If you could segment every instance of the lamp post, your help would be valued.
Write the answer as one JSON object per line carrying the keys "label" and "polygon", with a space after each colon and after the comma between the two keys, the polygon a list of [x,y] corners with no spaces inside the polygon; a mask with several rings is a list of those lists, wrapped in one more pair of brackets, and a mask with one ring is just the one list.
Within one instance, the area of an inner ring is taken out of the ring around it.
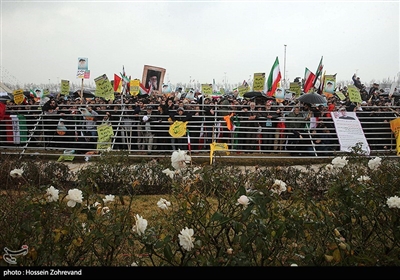
{"label": "lamp post", "polygon": [[287,45],[285,43],[284,48],[284,67],[283,82],[283,87],[286,88],[286,49]]}
{"label": "lamp post", "polygon": [[227,87],[226,74],[228,72],[224,72],[224,89],[225,91]]}

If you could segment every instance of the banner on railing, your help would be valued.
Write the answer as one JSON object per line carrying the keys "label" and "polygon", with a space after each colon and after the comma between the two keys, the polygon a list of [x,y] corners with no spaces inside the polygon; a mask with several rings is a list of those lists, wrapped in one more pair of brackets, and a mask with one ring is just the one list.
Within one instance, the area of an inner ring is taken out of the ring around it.
{"label": "banner on railing", "polygon": [[340,145],[340,151],[349,152],[357,145],[355,144],[361,143],[361,148],[368,156],[370,153],[370,149],[364,133],[360,122],[355,112],[348,112],[344,110],[339,111],[331,112],[332,120],[333,120]]}
{"label": "banner on railing", "polygon": [[220,143],[212,142],[214,143],[210,144],[210,164],[212,164],[213,160],[213,155],[215,151],[225,151],[228,156],[230,154],[227,143]]}
{"label": "banner on railing", "polygon": [[396,141],[396,146],[397,156],[400,156],[400,118],[397,118],[390,121],[390,125],[391,129],[394,134]]}
{"label": "banner on railing", "polygon": [[97,132],[98,136],[97,147],[98,150],[106,150],[111,148],[112,137],[114,136],[113,128],[111,125],[107,124],[100,124],[102,125],[97,126]]}

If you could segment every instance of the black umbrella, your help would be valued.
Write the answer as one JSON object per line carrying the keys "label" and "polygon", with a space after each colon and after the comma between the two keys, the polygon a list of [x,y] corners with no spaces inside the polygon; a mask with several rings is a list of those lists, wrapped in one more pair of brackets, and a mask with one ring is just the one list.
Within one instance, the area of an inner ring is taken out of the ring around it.
{"label": "black umbrella", "polygon": [[[91,99],[95,98],[95,93],[89,90],[84,89],[83,92],[83,97],[86,98],[93,98]],[[73,93],[73,97],[76,98],[80,97],[81,91],[82,90],[77,90]]]}
{"label": "black umbrella", "polygon": [[0,101],[4,103],[8,101],[12,101],[13,99],[12,94],[10,93],[1,92],[0,95]]}
{"label": "black umbrella", "polygon": [[272,100],[276,99],[272,96],[267,96],[265,93],[256,91],[252,91],[244,93],[243,97],[246,98],[254,99],[255,98],[263,98]]}
{"label": "black umbrella", "polygon": [[321,95],[317,93],[306,93],[297,98],[300,102],[312,104],[318,104],[325,103],[327,102],[324,96]]}

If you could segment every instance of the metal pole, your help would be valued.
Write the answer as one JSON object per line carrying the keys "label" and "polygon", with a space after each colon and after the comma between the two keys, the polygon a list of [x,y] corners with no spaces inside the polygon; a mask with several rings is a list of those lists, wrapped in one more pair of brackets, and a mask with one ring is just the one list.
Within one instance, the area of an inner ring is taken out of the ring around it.
{"label": "metal pole", "polygon": [[83,96],[83,92],[84,82],[84,78],[82,78],[81,83],[81,89],[80,93],[81,103],[82,105],[84,103]]}
{"label": "metal pole", "polygon": [[286,88],[286,49],[287,45],[285,43],[284,48],[284,72],[283,83],[283,87]]}

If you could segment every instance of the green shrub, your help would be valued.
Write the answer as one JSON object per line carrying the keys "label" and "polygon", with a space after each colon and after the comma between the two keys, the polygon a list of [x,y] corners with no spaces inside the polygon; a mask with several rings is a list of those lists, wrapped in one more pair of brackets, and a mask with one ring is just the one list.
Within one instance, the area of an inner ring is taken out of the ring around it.
{"label": "green shrub", "polygon": [[[154,160],[132,163],[127,155],[111,152],[103,154],[75,173],[69,171],[68,164],[9,159],[1,161],[3,185],[1,197],[0,244],[16,250],[25,244],[29,246],[29,254],[17,257],[18,265],[31,266],[251,266],[400,266],[400,192],[398,188],[400,165],[398,160],[366,156],[355,149],[352,153],[335,156],[331,163],[315,166],[307,165],[302,169],[292,166],[264,166],[242,167],[219,164],[199,166],[185,164],[176,170],[169,160]],[[47,192],[55,194],[58,189],[59,196],[50,202]],[[0,265],[11,265],[2,259]],[[13,169],[21,169],[21,175]]]}

